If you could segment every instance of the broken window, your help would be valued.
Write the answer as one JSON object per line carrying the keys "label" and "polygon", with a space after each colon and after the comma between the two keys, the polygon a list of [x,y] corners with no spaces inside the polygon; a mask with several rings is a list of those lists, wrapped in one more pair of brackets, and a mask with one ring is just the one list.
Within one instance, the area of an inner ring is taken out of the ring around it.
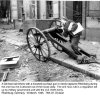
{"label": "broken window", "polygon": [[47,6],[47,12],[46,10],[47,14],[47,18],[53,17],[53,2],[52,1],[48,1],[46,2]]}
{"label": "broken window", "polygon": [[31,19],[36,18],[36,11],[35,13],[36,7],[36,1],[34,0],[31,2],[30,9],[30,17]]}

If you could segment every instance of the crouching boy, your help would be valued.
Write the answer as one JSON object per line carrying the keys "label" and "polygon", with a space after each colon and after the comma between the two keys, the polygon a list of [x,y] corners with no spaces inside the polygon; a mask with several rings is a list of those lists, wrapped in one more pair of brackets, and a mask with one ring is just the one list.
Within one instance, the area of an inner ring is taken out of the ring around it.
{"label": "crouching boy", "polygon": [[80,37],[82,33],[83,28],[80,23],[75,23],[74,21],[68,20],[70,21],[66,21],[66,23],[64,25],[64,30],[63,35],[64,37],[68,37],[69,35],[70,39],[71,40],[69,40],[71,44],[71,47],[75,53],[75,54],[80,55],[81,55],[78,49],[78,45],[79,43]]}

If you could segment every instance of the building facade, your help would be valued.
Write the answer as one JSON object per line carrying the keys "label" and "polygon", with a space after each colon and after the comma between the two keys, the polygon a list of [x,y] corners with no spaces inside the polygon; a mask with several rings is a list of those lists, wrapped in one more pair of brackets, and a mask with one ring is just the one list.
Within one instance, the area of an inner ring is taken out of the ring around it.
{"label": "building facade", "polygon": [[85,17],[85,22],[86,28],[85,26],[86,30],[86,37],[88,40],[99,41],[100,41],[100,1],[92,1],[90,2],[85,2],[85,5],[84,6],[86,7],[85,12],[86,12]]}
{"label": "building facade", "polygon": [[68,1],[54,0],[50,1],[46,0],[0,0],[0,18],[8,18],[8,20],[13,21],[14,19],[21,20],[36,19],[45,19],[56,18],[63,17],[63,16],[73,20],[77,22],[79,22],[84,26],[85,30],[82,35],[85,40],[85,38],[91,40],[100,41],[99,39],[100,37],[100,31],[99,33],[100,27],[100,1]]}
{"label": "building facade", "polygon": [[32,18],[41,19],[47,19],[55,17],[55,18],[62,17],[60,16],[64,15],[65,11],[64,13],[65,10],[63,10],[64,4],[64,0],[63,2],[59,1],[54,1],[40,0],[39,1],[35,0],[10,0],[11,2],[11,10],[12,14],[10,15],[12,15],[12,19],[21,19],[23,17],[23,13],[25,15],[25,19],[34,19]]}

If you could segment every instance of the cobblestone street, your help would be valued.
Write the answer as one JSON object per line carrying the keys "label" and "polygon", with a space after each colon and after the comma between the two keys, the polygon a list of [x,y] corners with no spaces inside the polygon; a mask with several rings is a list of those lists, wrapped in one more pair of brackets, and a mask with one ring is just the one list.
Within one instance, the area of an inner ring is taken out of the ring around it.
{"label": "cobblestone street", "polygon": [[20,67],[15,69],[11,69],[11,70],[8,76],[7,81],[18,81],[16,82],[25,81],[77,81],[75,82],[80,81],[87,81],[96,80],[91,77],[87,76],[87,75],[76,71],[71,69],[69,69],[63,66],[61,66],[51,61],[45,62],[47,63],[43,62],[40,62],[37,60],[35,58],[30,52],[27,45],[26,40],[26,38],[24,34],[20,32],[17,31],[19,30],[15,30],[9,29],[11,30],[0,29],[0,59],[4,58],[2,57],[15,56],[20,56],[20,61],[19,59]]}

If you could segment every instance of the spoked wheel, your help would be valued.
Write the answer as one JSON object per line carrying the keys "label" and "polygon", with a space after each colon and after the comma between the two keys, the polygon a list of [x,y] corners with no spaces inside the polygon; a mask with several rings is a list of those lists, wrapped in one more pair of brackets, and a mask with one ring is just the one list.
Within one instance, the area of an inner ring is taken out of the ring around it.
{"label": "spoked wheel", "polygon": [[[55,26],[60,27],[61,27],[61,22],[59,18],[55,18],[54,21],[52,21],[51,25],[50,23],[50,28]],[[55,43],[51,41],[52,45],[59,51],[62,51],[62,48],[58,45]],[[61,43],[64,43],[62,41],[57,39],[57,38],[54,39]],[[59,35],[62,35],[60,32]]]}
{"label": "spoked wheel", "polygon": [[31,52],[35,57],[37,59],[40,61],[44,61],[43,62],[47,61],[50,56],[50,52],[51,54],[50,49],[46,36],[45,38],[45,36],[39,29],[35,28],[30,28],[27,33],[27,43],[29,48]]}
{"label": "spoked wheel", "polygon": [[[52,44],[58,51],[62,51],[62,47],[61,47],[57,44],[53,42],[51,42]],[[57,41],[61,43],[63,41],[59,41],[59,40],[55,38]]]}

